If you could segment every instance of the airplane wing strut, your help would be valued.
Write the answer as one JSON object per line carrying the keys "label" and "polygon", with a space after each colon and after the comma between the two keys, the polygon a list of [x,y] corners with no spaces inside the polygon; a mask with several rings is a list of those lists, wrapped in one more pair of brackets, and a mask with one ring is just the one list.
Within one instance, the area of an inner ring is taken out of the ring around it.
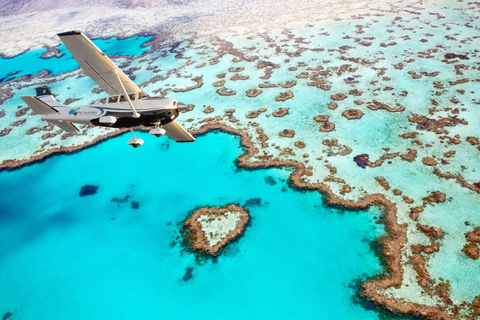
{"label": "airplane wing strut", "polygon": [[115,70],[114,72],[118,79],[119,83],[121,86],[128,102],[133,112],[133,117],[135,118],[139,118],[140,116],[140,115],[136,110],[130,98],[128,93],[127,93],[118,73],[119,72]]}

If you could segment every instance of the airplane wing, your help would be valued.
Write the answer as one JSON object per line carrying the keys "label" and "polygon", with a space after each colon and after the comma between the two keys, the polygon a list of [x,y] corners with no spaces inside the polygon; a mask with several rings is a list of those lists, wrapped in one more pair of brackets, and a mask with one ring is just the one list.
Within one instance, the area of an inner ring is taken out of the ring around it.
{"label": "airplane wing", "polygon": [[59,37],[87,75],[93,80],[109,95],[119,95],[124,94],[124,92],[115,72],[116,71],[128,94],[129,93],[133,93],[142,92],[140,88],[136,85],[92,42],[82,33],[79,31],[70,31],[58,34]]}
{"label": "airplane wing", "polygon": [[192,142],[196,140],[196,139],[181,126],[180,126],[175,120],[171,122],[162,126],[166,131],[165,135],[174,140],[177,142]]}

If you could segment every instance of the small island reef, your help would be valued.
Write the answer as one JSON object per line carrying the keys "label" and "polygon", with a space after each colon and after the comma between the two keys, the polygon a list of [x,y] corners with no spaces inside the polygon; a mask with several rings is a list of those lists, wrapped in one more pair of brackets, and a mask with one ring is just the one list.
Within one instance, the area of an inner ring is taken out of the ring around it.
{"label": "small island reef", "polygon": [[203,207],[197,210],[185,221],[184,226],[187,230],[185,236],[191,243],[193,250],[203,252],[210,255],[215,256],[230,242],[236,239],[243,234],[246,226],[249,220],[248,210],[242,207],[231,204],[221,207]]}

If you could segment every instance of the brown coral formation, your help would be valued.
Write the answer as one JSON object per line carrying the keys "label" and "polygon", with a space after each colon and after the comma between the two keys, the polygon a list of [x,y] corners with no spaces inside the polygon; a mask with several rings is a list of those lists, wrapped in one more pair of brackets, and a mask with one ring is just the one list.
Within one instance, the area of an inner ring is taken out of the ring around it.
{"label": "brown coral formation", "polygon": [[353,159],[359,167],[364,168],[368,167],[366,166],[373,167],[380,166],[383,162],[383,160],[379,159],[374,162],[371,162],[368,154],[362,154],[355,156]]}
{"label": "brown coral formation", "polygon": [[428,283],[428,280],[430,277],[425,267],[425,264],[426,260],[422,255],[418,254],[415,254],[410,257],[410,259],[409,263],[411,264],[418,275],[418,280],[417,278],[418,283],[426,292],[430,292],[430,287]]}
{"label": "brown coral formation", "polygon": [[463,187],[467,188],[480,194],[480,183],[470,183],[465,180],[461,174],[456,175],[452,174],[445,174],[441,172],[438,168],[434,168],[433,173],[439,177],[447,179],[455,179],[457,184],[458,183]]}
{"label": "brown coral formation", "polygon": [[428,166],[434,166],[438,163],[437,162],[433,157],[425,157],[422,159],[422,163]]}
{"label": "brown coral formation", "polygon": [[431,227],[424,225],[417,224],[417,230],[421,231],[423,233],[432,241],[438,240],[444,236],[444,231],[438,227]]}
{"label": "brown coral formation", "polygon": [[57,48],[48,46],[45,48],[47,49],[46,51],[42,53],[41,57],[42,59],[46,59],[54,57],[60,58],[61,57],[65,54],[63,53],[61,53]]}
{"label": "brown coral formation", "polygon": [[190,91],[194,89],[199,88],[203,85],[203,77],[201,76],[193,78],[192,77],[192,81],[196,82],[196,84],[190,87],[185,88],[181,89],[177,88],[172,89],[173,92],[185,92]]}
{"label": "brown coral formation", "polygon": [[34,134],[41,131],[41,128],[34,127],[29,129],[28,129],[26,133],[28,135]]}
{"label": "brown coral formation", "polygon": [[467,241],[478,243],[480,243],[480,228],[476,228],[475,230],[470,232],[466,234],[466,237]]}
{"label": "brown coral formation", "polygon": [[290,129],[284,129],[283,131],[279,132],[279,136],[283,137],[292,138],[294,137],[294,130]]}
{"label": "brown coral formation", "polygon": [[385,104],[375,101],[373,101],[372,104],[368,105],[367,108],[371,109],[369,110],[374,110],[374,111],[382,109],[391,112],[401,112],[405,110],[405,107],[401,106],[397,106],[396,108],[393,108]]}
{"label": "brown coral formation", "polygon": [[414,139],[418,134],[418,132],[408,132],[410,133],[400,134],[399,136],[404,139]]}
{"label": "brown coral formation", "polygon": [[278,102],[279,101],[283,101],[293,98],[293,93],[290,91],[282,93],[281,93],[274,99]]}
{"label": "brown coral formation", "polygon": [[333,110],[335,110],[338,106],[338,104],[334,102],[328,104],[328,109]]}
{"label": "brown coral formation", "polygon": [[331,99],[334,100],[338,100],[336,101],[343,100],[347,97],[347,96],[343,93],[335,93],[337,94],[331,95]]}
{"label": "brown coral formation", "polygon": [[456,117],[441,117],[437,120],[429,118],[425,116],[414,113],[409,117],[409,121],[417,124],[417,130],[421,130],[432,131],[435,133],[440,134],[442,133],[442,129],[446,127],[454,127],[460,124],[467,125],[468,123],[467,121]]}
{"label": "brown coral formation", "polygon": [[436,192],[432,192],[431,195],[428,196],[423,198],[423,201],[427,203],[442,203],[446,201],[446,194],[439,191],[434,191]]}
{"label": "brown coral formation", "polygon": [[229,96],[237,94],[235,93],[237,92],[233,90],[229,90],[224,87],[220,88],[215,91],[220,95],[225,96]]}
{"label": "brown coral formation", "polygon": [[423,207],[417,206],[419,207],[416,207],[410,208],[410,212],[409,215],[411,219],[417,221],[419,217],[419,213],[423,212],[424,211]]}
{"label": "brown coral formation", "polygon": [[445,157],[449,158],[455,154],[457,152],[455,151],[451,150],[453,151],[449,151],[445,153],[444,154]]}
{"label": "brown coral formation", "polygon": [[324,132],[330,132],[334,130],[335,128],[335,124],[331,122],[325,121],[321,127],[320,125],[319,131]]}
{"label": "brown coral formation", "polygon": [[338,139],[326,139],[322,141],[322,144],[329,147],[334,147],[338,146]]}
{"label": "brown coral formation", "polygon": [[231,78],[230,76],[230,80],[234,81],[239,80],[245,80],[249,79],[249,76],[241,76],[238,74],[233,75]]}
{"label": "brown coral formation", "polygon": [[462,251],[464,252],[467,257],[474,259],[479,259],[480,255],[480,249],[478,245],[479,243],[480,245],[480,228],[476,228],[476,229],[470,232],[469,232],[465,235],[467,242],[467,244],[463,247]]}
{"label": "brown coral formation", "polygon": [[314,117],[314,120],[317,122],[327,122],[329,120],[329,116],[327,115],[318,115]]}
{"label": "brown coral formation", "polygon": [[410,198],[409,197],[404,195],[402,198],[405,202],[405,203],[410,204],[414,203],[414,200]]}
{"label": "brown coral formation", "polygon": [[[192,239],[192,246],[194,250],[204,252],[214,256],[230,242],[236,239],[243,234],[246,226],[249,220],[249,215],[247,209],[231,204],[221,207],[204,207],[197,210],[184,222],[184,227],[188,229],[187,234],[191,235]],[[213,245],[211,245],[198,219],[205,215],[212,219],[221,220],[227,212],[238,212],[240,215],[240,219],[237,223],[235,229],[222,238],[220,241]]]}
{"label": "brown coral formation", "polygon": [[350,120],[355,119],[359,119],[363,116],[363,112],[361,110],[355,109],[348,109],[350,110],[346,110],[342,113],[342,117],[343,116]]}
{"label": "brown coral formation", "polygon": [[418,152],[414,149],[408,149],[408,152],[404,154],[400,154],[400,157],[404,160],[411,162],[413,162],[415,160],[417,153]]}
{"label": "brown coral formation", "polygon": [[273,112],[272,115],[276,117],[282,117],[288,114],[288,109],[284,108],[280,108],[280,109]]}
{"label": "brown coral formation", "polygon": [[26,108],[23,108],[17,111],[15,114],[16,117],[20,117],[26,115],[26,113],[31,109],[28,107],[24,107]]}
{"label": "brown coral formation", "polygon": [[220,87],[224,85],[226,81],[224,80],[220,80],[213,83],[214,88],[215,87]]}
{"label": "brown coral formation", "polygon": [[413,245],[411,246],[412,252],[412,253],[417,254],[423,253],[427,254],[431,254],[435,252],[438,252],[440,248],[440,246],[438,243],[434,243],[430,245],[417,245],[419,244]]}
{"label": "brown coral formation", "polygon": [[243,71],[246,68],[242,67],[230,67],[229,70],[229,72],[231,72],[235,73]]}
{"label": "brown coral formation", "polygon": [[458,59],[456,58],[467,60],[469,59],[468,56],[460,54],[450,53],[446,53],[444,56],[445,59]]}
{"label": "brown coral formation", "polygon": [[381,186],[386,190],[389,190],[390,188],[389,184],[385,178],[381,177],[375,177],[375,179],[379,184]]}
{"label": "brown coral formation", "polygon": [[208,114],[213,112],[214,110],[215,109],[209,106],[207,106],[203,111],[203,113]]}
{"label": "brown coral formation", "polygon": [[2,137],[8,135],[11,131],[13,129],[9,128],[5,128],[1,130],[0,131],[0,137]]}
{"label": "brown coral formation", "polygon": [[246,90],[246,93],[247,97],[255,97],[259,95],[261,92],[262,94],[262,90],[254,88],[253,88]]}
{"label": "brown coral formation", "polygon": [[245,117],[250,119],[258,117],[259,113],[258,111],[251,111],[250,113],[245,116]]}
{"label": "brown coral formation", "polygon": [[67,98],[69,99],[65,100],[64,104],[66,105],[70,105],[70,104],[80,100],[81,99],[75,98]]}
{"label": "brown coral formation", "polygon": [[259,87],[263,89],[268,88],[273,88],[277,86],[274,84],[262,84],[264,83],[260,84],[259,83]]}
{"label": "brown coral formation", "polygon": [[341,189],[340,194],[345,195],[343,194],[350,193],[352,191],[352,187],[349,185],[348,184],[344,184],[342,187],[342,191]]}
{"label": "brown coral formation", "polygon": [[326,152],[328,156],[333,156],[337,155],[344,156],[349,154],[353,151],[352,150],[351,148],[345,145],[342,145],[338,143],[338,139],[326,139],[322,141],[322,144],[328,147],[326,150],[321,150]]}
{"label": "brown coral formation", "polygon": [[445,304],[452,305],[453,303],[450,298],[447,288],[443,282],[438,284],[435,286],[426,268],[425,269],[426,258],[420,253],[429,254],[439,251],[440,247],[439,243],[435,241],[444,236],[444,232],[439,228],[435,227],[430,227],[423,225],[417,224],[417,229],[424,233],[430,240],[430,245],[412,245],[411,247],[413,255],[410,258],[409,264],[410,263],[417,274],[417,283],[422,287],[424,291],[431,294],[432,292],[432,287]]}
{"label": "brown coral formation", "polygon": [[474,260],[479,259],[480,255],[480,250],[477,244],[471,242],[466,244],[465,245],[462,250],[466,256]]}
{"label": "brown coral formation", "polygon": [[299,148],[301,149],[305,148],[306,144],[304,142],[300,141],[295,141],[294,145]]}
{"label": "brown coral formation", "polygon": [[478,139],[478,138],[472,136],[468,136],[466,139],[466,141],[472,144],[473,145],[478,145],[480,143]]}
{"label": "brown coral formation", "polygon": [[296,85],[296,81],[294,80],[290,81],[288,81],[284,84],[279,84],[280,86],[284,88],[288,88],[292,87]]}
{"label": "brown coral formation", "polygon": [[18,120],[11,124],[11,126],[19,126],[26,122],[26,119],[25,118]]}

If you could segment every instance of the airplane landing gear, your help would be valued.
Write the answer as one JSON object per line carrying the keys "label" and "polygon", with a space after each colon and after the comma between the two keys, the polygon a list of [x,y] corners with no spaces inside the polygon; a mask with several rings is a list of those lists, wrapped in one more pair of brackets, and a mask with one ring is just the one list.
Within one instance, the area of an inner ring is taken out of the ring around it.
{"label": "airplane landing gear", "polygon": [[157,137],[159,137],[165,134],[166,132],[166,130],[160,127],[158,123],[156,123],[155,126],[155,128],[150,130],[149,133],[149,134],[154,135]]}
{"label": "airplane landing gear", "polygon": [[127,144],[133,146],[134,148],[138,148],[140,146],[144,143],[143,139],[137,138],[136,137],[134,133],[133,129],[130,129],[134,137],[134,138],[127,141]]}

